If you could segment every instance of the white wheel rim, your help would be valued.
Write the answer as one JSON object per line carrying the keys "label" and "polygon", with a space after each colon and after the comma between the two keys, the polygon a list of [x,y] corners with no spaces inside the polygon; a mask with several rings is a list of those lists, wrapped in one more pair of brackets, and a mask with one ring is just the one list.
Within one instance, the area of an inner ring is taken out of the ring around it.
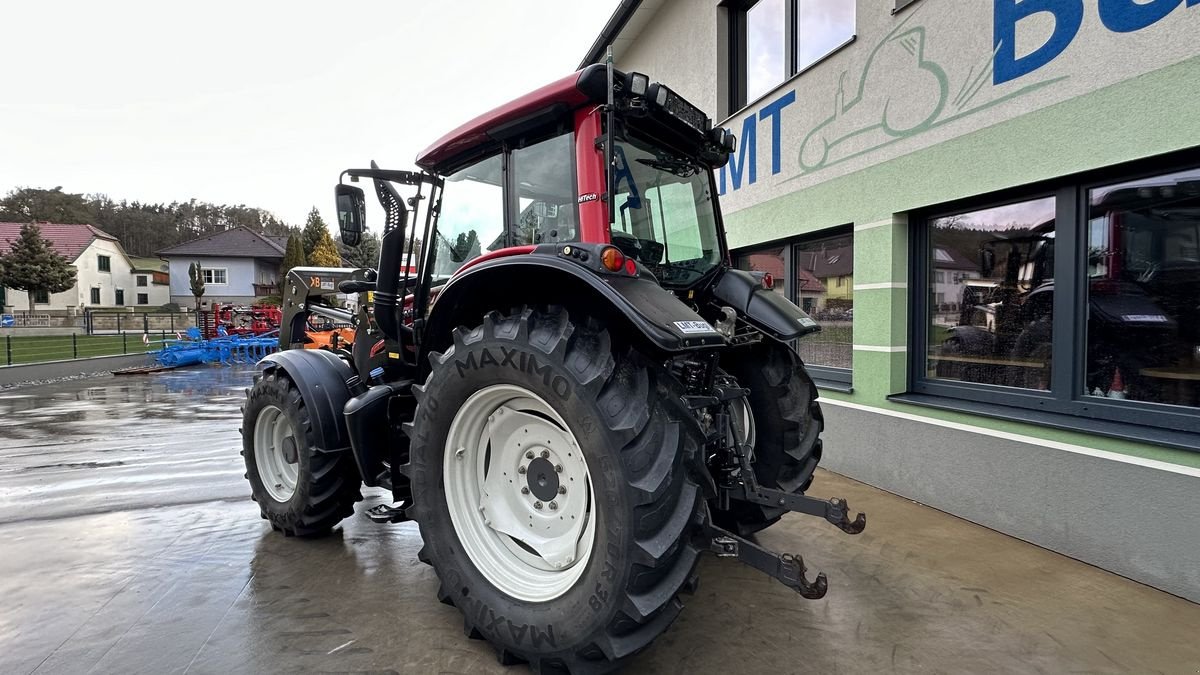
{"label": "white wheel rim", "polygon": [[576,584],[590,561],[595,538],[596,520],[593,511],[592,484],[586,461],[570,427],[545,400],[521,386],[503,384],[486,387],[472,395],[456,413],[447,436],[443,462],[447,507],[456,533],[473,565],[500,591],[527,602],[545,602],[561,596]]}
{"label": "white wheel rim", "polygon": [[278,406],[268,404],[259,413],[254,430],[254,443],[255,461],[261,482],[269,495],[278,502],[287,502],[295,493],[298,477],[298,451],[294,431],[288,418]]}

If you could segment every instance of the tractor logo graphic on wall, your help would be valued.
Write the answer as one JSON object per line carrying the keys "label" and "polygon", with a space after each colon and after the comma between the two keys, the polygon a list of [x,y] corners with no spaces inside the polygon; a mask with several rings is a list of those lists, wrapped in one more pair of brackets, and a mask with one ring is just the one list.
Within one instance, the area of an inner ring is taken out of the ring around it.
{"label": "tractor logo graphic on wall", "polygon": [[[1036,83],[995,99],[976,104],[977,96],[993,81],[994,59],[1000,45],[968,70],[965,77],[953,87],[945,69],[928,57],[926,28],[922,26],[907,27],[911,16],[884,37],[871,52],[856,85],[847,91],[848,71],[841,74],[832,114],[807,134],[798,153],[802,175],[885,146],[1062,80],[1065,76]],[[846,141],[861,137],[866,140],[848,148]]]}

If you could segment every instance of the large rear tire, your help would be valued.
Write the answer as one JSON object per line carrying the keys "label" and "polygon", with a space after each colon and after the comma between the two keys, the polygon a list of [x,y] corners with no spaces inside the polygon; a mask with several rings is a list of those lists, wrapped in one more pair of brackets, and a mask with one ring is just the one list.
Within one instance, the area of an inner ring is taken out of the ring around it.
{"label": "large rear tire", "polygon": [[[795,351],[783,344],[765,340],[759,344],[732,352],[722,362],[722,368],[735,377],[741,386],[751,389],[747,399],[752,422],[742,426],[753,430],[753,467],[759,485],[800,494],[808,488],[822,453],[822,442],[819,436],[823,428],[823,417],[817,398],[816,388]],[[743,502],[734,502],[729,511],[712,510],[714,522],[719,526],[745,536],[766,528],[778,521],[784,510]]]}
{"label": "large rear tire", "polygon": [[605,672],[644,648],[675,619],[682,607],[676,595],[693,583],[698,552],[690,538],[706,504],[690,470],[699,459],[699,445],[683,420],[676,382],[635,351],[613,349],[608,333],[594,321],[574,321],[560,308],[525,310],[506,316],[493,312],[474,330],[457,329],[451,349],[431,356],[432,370],[424,386],[414,389],[419,403],[413,423],[406,427],[412,439],[410,463],[402,469],[412,481],[415,516],[425,543],[419,557],[434,567],[440,580],[439,599],[463,612],[465,634],[492,642],[503,664],[526,662],[537,673]]}
{"label": "large rear tire", "polygon": [[262,517],[287,536],[319,536],[327,533],[344,518],[354,513],[354,503],[361,500],[361,480],[348,452],[326,453],[315,452],[316,442],[307,410],[300,392],[290,378],[275,367],[259,377],[249,392],[243,410],[242,451],[253,500],[258,503]]}

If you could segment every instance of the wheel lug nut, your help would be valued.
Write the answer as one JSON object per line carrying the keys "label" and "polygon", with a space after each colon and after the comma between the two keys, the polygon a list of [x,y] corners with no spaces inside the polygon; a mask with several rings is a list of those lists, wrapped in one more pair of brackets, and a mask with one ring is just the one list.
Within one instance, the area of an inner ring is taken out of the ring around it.
{"label": "wheel lug nut", "polygon": [[558,492],[561,496],[562,495],[566,494],[567,490],[565,486],[561,486],[558,488]]}
{"label": "wheel lug nut", "polygon": [[534,505],[535,509],[539,509],[539,510],[543,508],[543,503],[540,501],[535,501]]}
{"label": "wheel lug nut", "polygon": [[563,468],[561,464],[556,464],[555,467],[556,472],[561,473],[563,472]]}
{"label": "wheel lug nut", "polygon": [[530,491],[528,487],[522,487],[521,489],[521,493],[526,495],[530,493]]}
{"label": "wheel lug nut", "polygon": [[525,466],[520,466],[518,469],[518,473],[523,475],[527,473],[527,470]]}
{"label": "wheel lug nut", "polygon": [[557,510],[558,506],[556,502],[552,500],[549,504],[550,511],[551,510]]}
{"label": "wheel lug nut", "polygon": [[527,451],[525,454],[526,459],[533,459],[535,454],[531,451]]}
{"label": "wheel lug nut", "polygon": [[548,458],[550,453],[549,454],[548,450],[543,450],[541,453],[541,457],[544,458]]}

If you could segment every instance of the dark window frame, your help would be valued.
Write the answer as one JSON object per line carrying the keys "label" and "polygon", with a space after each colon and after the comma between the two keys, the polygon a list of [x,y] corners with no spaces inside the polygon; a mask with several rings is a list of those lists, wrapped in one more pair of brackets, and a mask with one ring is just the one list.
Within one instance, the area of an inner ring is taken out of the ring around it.
{"label": "dark window frame", "polygon": [[767,95],[780,85],[816,66],[857,39],[858,14],[856,7],[854,32],[841,44],[802,68],[799,64],[799,35],[798,30],[799,0],[784,0],[784,50],[785,72],[783,77],[774,87],[752,99],[748,98],[746,69],[747,27],[746,14],[761,0],[726,0],[721,4],[727,10],[727,45],[726,64],[728,69],[727,110],[727,116],[731,116]]}
{"label": "dark window frame", "polygon": [[34,305],[43,304],[50,304],[51,300],[49,291],[44,290],[36,290],[34,293]]}
{"label": "dark window frame", "polygon": [[124,297],[124,289],[115,289],[115,306],[125,306]]}
{"label": "dark window frame", "polygon": [[[853,224],[846,224],[819,230],[801,235],[778,239],[742,247],[731,251],[733,259],[765,249],[781,248],[785,275],[784,284],[785,295],[790,302],[799,305],[795,281],[796,277],[796,250],[798,246],[822,239],[849,235],[853,243]],[[805,368],[818,388],[848,393],[853,391],[853,368],[844,368],[805,363]],[[793,348],[797,348],[801,338],[792,344]],[[851,346],[851,358],[853,361],[853,346]],[[850,291],[853,298],[853,284]]]}
{"label": "dark window frame", "polygon": [[147,287],[149,284],[147,275],[137,275],[136,280],[136,287]]}
{"label": "dark window frame", "polygon": [[[910,213],[909,338],[908,393],[891,398],[930,406],[971,411],[980,414],[1196,450],[1200,449],[1200,409],[1129,400],[1115,400],[1081,395],[1074,383],[1082,382],[1087,345],[1087,311],[1077,312],[1078,307],[1087,307],[1087,237],[1090,190],[1122,182],[1142,180],[1200,167],[1200,148],[1166,156],[1145,159],[938,205]],[[936,218],[1050,196],[1055,197],[1055,230],[1053,350],[1050,391],[935,379],[927,376],[931,221]]]}
{"label": "dark window frame", "polygon": [[895,14],[903,10],[909,6],[914,4],[919,0],[895,0],[895,4],[891,14]]}
{"label": "dark window frame", "polygon": [[101,290],[99,287],[91,287],[89,296],[90,304],[95,305],[102,305]]}
{"label": "dark window frame", "polygon": [[111,272],[111,256],[97,254],[97,261],[98,271],[103,272]]}
{"label": "dark window frame", "polygon": [[149,293],[136,293],[136,305],[149,305]]}

